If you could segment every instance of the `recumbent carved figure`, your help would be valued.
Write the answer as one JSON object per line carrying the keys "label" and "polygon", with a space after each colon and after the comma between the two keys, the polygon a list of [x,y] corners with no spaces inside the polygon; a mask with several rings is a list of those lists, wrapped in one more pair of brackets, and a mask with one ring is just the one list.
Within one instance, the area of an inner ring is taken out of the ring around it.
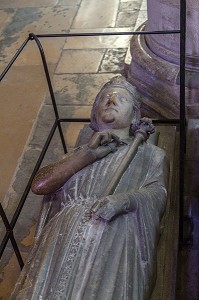
{"label": "recumbent carved figure", "polygon": [[165,207],[166,202],[168,174],[168,164],[163,150],[143,140],[147,133],[154,128],[147,119],[140,120],[140,106],[138,93],[132,85],[123,77],[119,75],[104,85],[95,100],[91,114],[91,126],[93,134],[88,144],[79,147],[59,161],[41,169],[36,176],[32,185],[32,190],[37,194],[47,194],[61,191],[61,210],[49,221],[36,241],[12,295],[10,299],[41,299],[98,300],[125,299],[140,300],[149,299],[156,279],[156,254],[159,231],[159,223]]}

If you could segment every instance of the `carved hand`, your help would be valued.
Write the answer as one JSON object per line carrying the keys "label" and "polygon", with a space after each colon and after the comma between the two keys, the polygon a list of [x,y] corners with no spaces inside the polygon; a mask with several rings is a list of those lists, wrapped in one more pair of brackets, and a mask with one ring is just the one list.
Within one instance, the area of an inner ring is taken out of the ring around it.
{"label": "carved hand", "polygon": [[99,159],[104,157],[111,152],[115,152],[117,149],[117,145],[121,142],[119,137],[116,135],[109,132],[96,132],[89,141],[88,146],[95,153],[96,157],[97,158]]}
{"label": "carved hand", "polygon": [[112,195],[108,196],[104,198],[97,200],[94,204],[91,209],[91,214],[92,214],[94,218],[101,218],[105,220],[110,221],[115,217],[121,214],[123,214],[127,213],[136,209],[136,200],[134,205],[132,205],[127,195],[121,194],[123,195],[116,195],[118,196]]}

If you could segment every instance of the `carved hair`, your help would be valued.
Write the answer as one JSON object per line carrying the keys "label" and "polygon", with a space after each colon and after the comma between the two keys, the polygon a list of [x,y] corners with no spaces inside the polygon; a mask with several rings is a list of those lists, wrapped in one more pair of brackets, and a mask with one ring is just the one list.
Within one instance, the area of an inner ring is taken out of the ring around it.
{"label": "carved hair", "polygon": [[133,103],[134,118],[131,125],[131,131],[132,129],[131,135],[137,128],[138,123],[139,125],[140,119],[140,96],[135,87],[127,81],[125,77],[121,76],[117,76],[115,77],[114,77],[104,85],[96,97],[91,111],[91,122],[90,126],[94,131],[98,131],[100,130],[98,125],[96,117],[97,111],[98,106],[101,100],[102,93],[107,89],[117,87],[122,88],[128,91]]}

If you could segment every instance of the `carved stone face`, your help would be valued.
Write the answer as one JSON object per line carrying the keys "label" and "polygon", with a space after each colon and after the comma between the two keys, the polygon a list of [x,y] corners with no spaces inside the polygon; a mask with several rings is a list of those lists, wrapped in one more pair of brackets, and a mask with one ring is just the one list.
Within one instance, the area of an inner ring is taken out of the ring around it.
{"label": "carved stone face", "polygon": [[134,115],[133,108],[133,104],[132,97],[128,91],[122,88],[116,87],[112,88],[107,88],[102,94],[100,102],[97,108],[97,113],[96,115],[97,123],[101,129],[107,129],[111,128],[116,129],[120,129],[125,128],[130,126],[132,120]]}

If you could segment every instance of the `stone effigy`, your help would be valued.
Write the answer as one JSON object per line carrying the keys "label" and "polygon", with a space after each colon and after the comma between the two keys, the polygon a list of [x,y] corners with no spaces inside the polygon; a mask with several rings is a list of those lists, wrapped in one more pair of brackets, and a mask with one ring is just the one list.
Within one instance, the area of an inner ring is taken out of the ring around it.
{"label": "stone effigy", "polygon": [[167,191],[168,171],[167,161],[163,150],[144,141],[135,135],[141,136],[147,134],[153,128],[146,120],[140,121],[139,99],[135,88],[122,77],[115,77],[103,87],[97,96],[91,114],[91,128],[95,131],[88,144],[78,148],[58,162],[45,167],[40,170],[33,181],[32,188],[33,192],[40,194],[56,193],[57,190],[61,191],[61,209],[48,223],[44,228],[35,243],[10,299],[55,299],[92,300],[129,299],[138,300],[149,299],[156,280],[156,254],[159,231],[159,223],[165,207]]}

